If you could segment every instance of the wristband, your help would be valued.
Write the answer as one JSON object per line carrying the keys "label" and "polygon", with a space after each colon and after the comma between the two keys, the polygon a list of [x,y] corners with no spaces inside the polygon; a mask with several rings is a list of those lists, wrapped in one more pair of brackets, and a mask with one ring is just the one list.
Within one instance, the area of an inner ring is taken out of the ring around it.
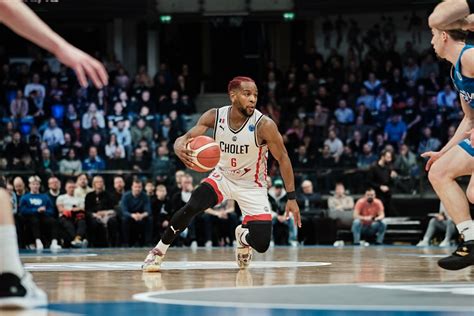
{"label": "wristband", "polygon": [[474,13],[474,0],[466,0],[467,4],[469,8],[469,11],[471,14]]}
{"label": "wristband", "polygon": [[296,195],[295,191],[290,191],[292,192],[287,192],[287,194],[286,195],[288,200],[294,200],[296,199]]}

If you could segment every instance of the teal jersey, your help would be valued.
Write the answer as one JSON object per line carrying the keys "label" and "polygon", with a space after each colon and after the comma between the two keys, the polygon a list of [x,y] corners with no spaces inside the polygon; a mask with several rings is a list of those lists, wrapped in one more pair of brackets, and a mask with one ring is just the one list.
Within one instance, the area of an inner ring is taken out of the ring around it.
{"label": "teal jersey", "polygon": [[473,110],[474,108],[474,78],[467,77],[463,75],[461,71],[462,67],[461,62],[461,58],[465,51],[469,49],[474,48],[474,45],[468,45],[466,44],[462,50],[455,65],[452,69],[451,77],[455,87],[459,92],[465,101],[470,105]]}

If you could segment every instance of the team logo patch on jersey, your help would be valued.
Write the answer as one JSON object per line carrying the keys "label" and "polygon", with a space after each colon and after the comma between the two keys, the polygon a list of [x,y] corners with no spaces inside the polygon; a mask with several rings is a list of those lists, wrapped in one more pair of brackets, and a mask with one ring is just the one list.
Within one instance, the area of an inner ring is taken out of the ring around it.
{"label": "team logo patch on jersey", "polygon": [[251,132],[255,131],[255,125],[251,124],[249,126],[249,131]]}
{"label": "team logo patch on jersey", "polygon": [[237,137],[235,136],[233,136],[232,139],[233,141],[237,141]]}

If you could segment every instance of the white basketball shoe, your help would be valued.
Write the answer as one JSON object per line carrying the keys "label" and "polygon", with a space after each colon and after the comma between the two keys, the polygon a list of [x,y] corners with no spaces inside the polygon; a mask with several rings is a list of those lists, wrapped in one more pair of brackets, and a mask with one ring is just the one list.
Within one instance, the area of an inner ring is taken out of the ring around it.
{"label": "white basketball shoe", "polygon": [[147,272],[157,272],[161,271],[161,265],[164,258],[164,254],[157,248],[153,248],[146,257],[142,266],[142,271]]}
{"label": "white basketball shoe", "polygon": [[236,254],[236,260],[238,265],[240,269],[244,269],[248,267],[252,259],[252,248],[244,243],[242,240],[248,232],[248,228],[244,228],[240,225],[236,227],[235,231],[235,235],[237,243]]}
{"label": "white basketball shoe", "polygon": [[40,306],[46,306],[48,303],[46,294],[42,289],[38,288],[34,282],[30,273],[26,271],[21,279],[17,275],[10,273],[6,273],[0,274],[0,309],[25,309],[34,308]]}

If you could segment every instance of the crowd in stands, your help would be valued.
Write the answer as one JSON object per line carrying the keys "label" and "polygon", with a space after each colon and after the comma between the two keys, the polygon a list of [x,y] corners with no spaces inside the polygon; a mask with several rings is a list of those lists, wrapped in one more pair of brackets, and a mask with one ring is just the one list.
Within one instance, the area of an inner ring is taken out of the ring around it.
{"label": "crowd in stands", "polygon": [[[92,87],[80,88],[72,71],[62,65],[57,73],[52,72],[49,63],[39,54],[30,64],[4,63],[0,71],[0,133],[0,171],[13,175],[8,180],[15,193],[20,224],[32,229],[23,245],[33,243],[37,249],[42,247],[42,231],[47,230],[51,246],[118,245],[149,244],[156,241],[168,223],[169,215],[185,202],[193,188],[192,180],[186,174],[187,185],[175,180],[175,172],[185,168],[171,149],[175,139],[189,128],[189,118],[196,112],[194,100],[200,82],[186,63],[172,71],[165,62],[152,78],[143,65],[133,75],[118,62],[105,62],[110,76],[111,85],[99,91]],[[274,61],[267,61],[265,69],[257,83],[259,91],[258,108],[278,124],[295,169],[303,208],[320,209],[320,194],[330,193],[338,182],[344,182],[351,193],[364,194],[368,185],[375,189],[389,215],[397,214],[390,207],[391,191],[411,193],[415,190],[414,179],[423,176],[420,153],[439,149],[453,134],[463,116],[458,95],[452,86],[446,63],[438,61],[428,42],[424,51],[416,50],[408,40],[403,51],[395,51],[397,37],[389,19],[383,19],[380,26],[371,28],[367,33],[352,31],[358,26],[355,21],[348,22],[351,45],[345,53],[334,47],[326,58],[314,46],[296,56],[288,69],[282,71]],[[183,236],[185,243],[197,241],[201,244],[233,244],[232,230],[239,222],[238,206],[230,203],[204,213]],[[270,194],[275,210],[275,227],[281,224],[289,226],[281,242],[292,244],[310,236],[312,232],[297,232],[293,222],[288,225],[281,212],[285,194],[276,165],[270,158],[269,173],[276,180],[271,184]],[[216,225],[221,229],[217,239],[211,233]],[[310,223],[313,217],[302,218]],[[58,220],[54,225],[49,217]],[[124,173],[113,178],[113,173]]]}

